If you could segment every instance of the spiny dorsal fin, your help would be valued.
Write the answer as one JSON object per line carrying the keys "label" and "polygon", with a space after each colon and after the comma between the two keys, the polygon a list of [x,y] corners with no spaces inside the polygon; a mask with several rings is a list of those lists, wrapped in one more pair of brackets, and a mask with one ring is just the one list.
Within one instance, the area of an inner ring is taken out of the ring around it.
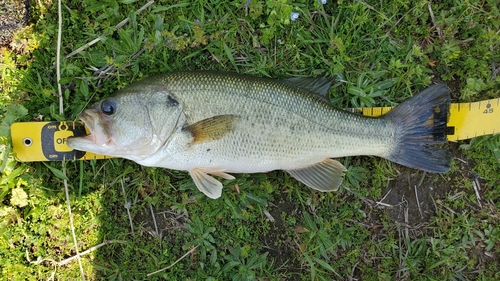
{"label": "spiny dorsal fin", "polygon": [[333,81],[333,78],[328,78],[319,76],[315,78],[311,77],[293,77],[282,80],[283,83],[289,86],[304,89],[320,96],[320,97],[327,98],[327,93]]}
{"label": "spiny dorsal fin", "polygon": [[219,115],[199,121],[183,129],[190,132],[193,137],[193,141],[191,144],[213,141],[221,138],[225,135],[233,130],[235,122],[238,116],[234,115]]}
{"label": "spiny dorsal fin", "polygon": [[296,179],[304,184],[309,187],[323,192],[336,191],[339,187],[343,180],[344,173],[346,169],[340,162],[328,158],[323,161],[305,168],[294,170],[286,171]]}

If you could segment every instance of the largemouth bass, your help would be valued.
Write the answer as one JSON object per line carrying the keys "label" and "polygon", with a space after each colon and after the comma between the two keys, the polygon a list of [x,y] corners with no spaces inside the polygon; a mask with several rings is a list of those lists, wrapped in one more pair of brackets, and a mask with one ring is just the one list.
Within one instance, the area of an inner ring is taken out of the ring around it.
{"label": "largemouth bass", "polygon": [[[338,109],[317,95],[328,90],[330,83],[327,78],[297,78],[285,80],[276,80],[222,72],[197,71],[173,73],[146,78],[96,103],[81,114],[80,118],[92,132],[88,136],[68,139],[68,146],[74,149],[129,159],[143,165],[188,171],[199,190],[211,198],[220,198],[223,186],[214,176],[229,179],[235,179],[230,173],[251,173],[284,170],[308,187],[321,191],[334,191],[339,188],[346,170],[341,163],[330,158],[358,155],[375,155],[406,166],[430,172],[445,172],[449,170],[451,158],[449,151],[429,145],[445,142],[446,115],[450,101],[449,91],[443,84],[434,85],[404,102],[380,118],[366,117]],[[440,112],[445,118],[435,118]]]}

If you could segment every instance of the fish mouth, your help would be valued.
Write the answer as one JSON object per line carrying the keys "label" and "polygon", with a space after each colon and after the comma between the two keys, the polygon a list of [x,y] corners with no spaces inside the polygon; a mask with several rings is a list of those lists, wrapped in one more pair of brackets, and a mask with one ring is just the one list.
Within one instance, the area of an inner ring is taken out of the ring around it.
{"label": "fish mouth", "polygon": [[85,126],[87,134],[79,137],[79,138],[88,140],[89,141],[93,143],[95,143],[95,135],[93,134],[94,130],[94,121],[91,115],[86,112],[83,112],[80,116],[80,121],[82,121]]}
{"label": "fish mouth", "polygon": [[102,117],[98,111],[93,109],[88,109],[81,114],[79,118],[83,123],[85,125],[86,135],[67,138],[67,146],[75,150],[90,152],[98,154],[116,156],[109,153],[116,149],[116,143],[112,138],[113,134],[110,134],[108,128],[108,120],[103,120]]}
{"label": "fish mouth", "polygon": [[87,110],[81,114],[79,118],[84,124],[89,134],[79,137],[83,140],[90,142],[96,145],[109,145],[112,141],[104,125],[100,119],[99,113],[92,110]]}

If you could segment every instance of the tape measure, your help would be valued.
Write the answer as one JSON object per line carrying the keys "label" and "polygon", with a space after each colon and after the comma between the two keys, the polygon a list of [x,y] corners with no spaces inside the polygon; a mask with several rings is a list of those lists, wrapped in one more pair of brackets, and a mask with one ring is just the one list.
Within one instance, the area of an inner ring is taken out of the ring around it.
{"label": "tape measure", "polygon": [[[447,140],[452,141],[463,140],[485,135],[495,134],[500,132],[500,98],[498,98],[476,102],[466,103],[454,103],[450,104],[447,125]],[[350,109],[351,112],[358,112],[366,116],[376,117],[385,114],[390,111],[393,107],[375,107],[369,108]]]}
{"label": "tape measure", "polygon": [[[89,133],[82,122],[62,121],[64,122],[21,122],[12,124],[11,129],[11,133],[14,153],[20,162],[43,161],[79,160],[102,159],[111,158],[110,156],[98,155],[93,153],[73,150],[66,145],[67,137],[74,137],[83,136]],[[447,125],[447,140],[452,141],[468,139],[479,136],[493,134],[500,132],[500,98],[469,103],[453,103],[450,105]],[[376,117],[385,114],[390,111],[393,107],[373,107],[369,108],[348,109],[352,112],[357,112],[366,116]]]}
{"label": "tape measure", "polygon": [[86,128],[82,122],[65,121],[61,122],[53,121],[55,122],[25,122],[13,123],[11,126],[11,135],[14,152],[18,161],[24,162],[41,161],[83,160],[112,158],[108,156],[98,155],[93,153],[74,150],[66,145],[67,137],[73,137],[84,136],[90,133]]}

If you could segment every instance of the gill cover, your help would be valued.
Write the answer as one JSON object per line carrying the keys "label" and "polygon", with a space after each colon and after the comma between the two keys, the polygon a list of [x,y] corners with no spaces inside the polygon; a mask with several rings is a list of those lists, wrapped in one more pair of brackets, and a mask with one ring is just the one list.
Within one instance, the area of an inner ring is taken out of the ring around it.
{"label": "gill cover", "polygon": [[72,149],[87,151],[110,156],[121,157],[137,161],[155,153],[169,137],[177,125],[179,118],[182,114],[182,106],[172,95],[165,91],[151,91],[142,95],[127,88],[112,96],[99,101],[81,115],[81,119],[86,125],[90,131],[90,135],[84,137],[72,138],[68,140],[68,144]]}

